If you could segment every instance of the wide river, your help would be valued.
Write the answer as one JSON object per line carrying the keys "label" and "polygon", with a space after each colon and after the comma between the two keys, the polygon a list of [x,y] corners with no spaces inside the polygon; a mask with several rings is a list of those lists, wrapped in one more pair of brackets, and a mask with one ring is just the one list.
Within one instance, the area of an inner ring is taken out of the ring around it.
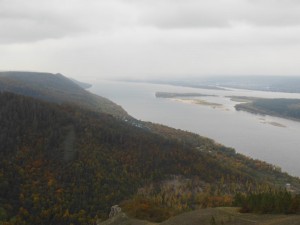
{"label": "wide river", "polygon": [[[227,96],[251,96],[267,98],[300,98],[300,94],[288,93],[252,91],[239,89],[221,90],[213,90],[182,87],[167,85],[126,82],[104,81],[93,82],[93,87],[88,90],[94,93],[106,97],[123,107],[132,116],[140,120],[149,121],[162,124],[179,129],[190,131],[212,139],[227,146],[235,148],[237,152],[280,166],[282,170],[296,176],[300,177],[300,122],[269,116],[256,115],[245,112],[235,110],[234,105],[237,103],[230,100]],[[173,92],[184,93],[191,92],[212,95],[217,95],[213,97],[201,97],[200,99],[210,102],[222,104],[222,107],[216,107],[184,103],[177,101],[155,97],[156,91],[165,92]]]}

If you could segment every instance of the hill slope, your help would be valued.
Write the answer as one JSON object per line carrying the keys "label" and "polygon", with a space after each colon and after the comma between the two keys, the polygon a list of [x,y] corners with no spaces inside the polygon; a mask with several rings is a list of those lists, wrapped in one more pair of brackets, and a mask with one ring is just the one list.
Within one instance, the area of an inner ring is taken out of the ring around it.
{"label": "hill slope", "polygon": [[200,209],[189,212],[187,212],[171,218],[161,223],[153,223],[145,221],[133,219],[129,217],[124,214],[120,214],[110,219],[99,224],[100,225],[210,225],[214,224],[219,225],[254,225],[252,224],[261,225],[300,225],[300,215],[273,215],[243,214],[239,213],[236,208],[230,208],[223,207],[219,208]]}
{"label": "hill slope", "polygon": [[240,225],[250,225],[254,224],[261,225],[271,225],[269,224],[276,225],[300,225],[300,215],[267,215],[245,214],[240,214],[236,208],[214,208],[212,209],[202,209],[189,212],[172,218],[159,224],[162,225],[199,225],[197,224],[206,225],[216,224],[233,225],[237,224]]}
{"label": "hill slope", "polygon": [[33,72],[0,72],[0,92],[6,91],[28,96],[52,102],[59,103],[67,103],[65,102],[76,104],[94,111],[107,113],[119,117],[124,117],[128,116],[126,112],[119,106],[107,99],[93,94],[85,90],[76,83],[60,74],[43,73]]}
{"label": "hill slope", "polygon": [[122,203],[128,212],[136,216],[153,220],[162,220],[179,212],[193,208],[195,205],[214,206],[229,204],[234,193],[267,188],[275,185],[283,187],[288,182],[295,188],[300,188],[299,179],[293,178],[277,170],[271,165],[236,154],[234,151],[197,135],[161,126],[149,124],[145,127],[138,127],[109,115],[95,112],[72,105],[47,103],[28,97],[3,92],[0,96],[0,200],[0,221],[6,221],[6,224],[87,224],[95,222],[99,218],[105,218],[111,205]]}

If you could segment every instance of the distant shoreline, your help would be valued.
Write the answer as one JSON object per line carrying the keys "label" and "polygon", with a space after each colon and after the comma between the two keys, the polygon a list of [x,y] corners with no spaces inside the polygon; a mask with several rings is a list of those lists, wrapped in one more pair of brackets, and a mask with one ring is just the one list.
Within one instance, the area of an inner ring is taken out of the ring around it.
{"label": "distant shoreline", "polygon": [[195,97],[213,97],[217,95],[210,95],[198,93],[180,93],[162,92],[156,92],[155,95],[158,98],[164,98],[171,99],[171,100],[183,103],[194,104],[198,105],[209,106],[213,108],[223,108],[223,105],[218,103],[209,102],[205,100],[197,98],[192,98]]}
{"label": "distant shoreline", "polygon": [[[230,98],[231,101],[237,102],[239,103],[234,106],[237,111],[242,111],[247,112],[253,114],[268,116],[272,116],[294,121],[300,122],[300,99],[281,99],[283,98],[276,99],[260,98],[256,97],[242,96],[225,96],[226,98]],[[217,103],[211,102],[201,99],[192,97],[201,97],[216,96],[214,95],[209,95],[198,93],[183,93],[161,92],[156,92],[155,95],[158,98],[168,98],[174,101],[191,104],[201,105],[205,106],[209,106],[213,108],[224,108],[224,105]],[[263,122],[271,125],[279,127],[285,127],[285,125],[279,123],[273,122]]]}
{"label": "distant shoreline", "polygon": [[271,99],[251,97],[246,97],[242,96],[234,97],[228,96],[230,97],[232,101],[240,102],[242,102],[234,106],[237,111],[243,111],[254,114],[273,116],[295,121],[300,123],[300,99]]}
{"label": "distant shoreline", "polygon": [[172,98],[171,100],[184,103],[194,104],[198,105],[209,106],[213,108],[223,108],[223,105],[221,104],[210,102],[204,100],[196,99],[186,99],[176,98]]}
{"label": "distant shoreline", "polygon": [[211,95],[199,93],[185,93],[169,92],[156,92],[155,95],[158,98],[169,98],[186,97],[206,97],[210,96],[212,97],[217,95]]}
{"label": "distant shoreline", "polygon": [[175,86],[197,88],[202,89],[221,90],[236,89],[256,91],[271,92],[278,92],[287,93],[300,94],[300,77],[298,76],[263,76],[229,76],[221,76],[217,77],[204,77],[197,79],[191,79],[179,78],[176,80],[163,80],[153,79],[149,80],[129,79],[123,79],[119,81],[142,83],[158,84],[167,85],[171,85]]}

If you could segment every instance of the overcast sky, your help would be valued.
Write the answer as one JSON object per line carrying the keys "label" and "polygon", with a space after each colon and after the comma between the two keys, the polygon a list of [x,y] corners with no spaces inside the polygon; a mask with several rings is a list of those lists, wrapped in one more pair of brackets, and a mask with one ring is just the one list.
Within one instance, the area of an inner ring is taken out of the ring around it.
{"label": "overcast sky", "polygon": [[41,71],[59,73],[76,78],[109,78],[122,77],[147,78],[163,76],[175,77],[193,75],[300,75],[300,0],[294,0],[113,0],[0,0],[0,70],[18,70]]}

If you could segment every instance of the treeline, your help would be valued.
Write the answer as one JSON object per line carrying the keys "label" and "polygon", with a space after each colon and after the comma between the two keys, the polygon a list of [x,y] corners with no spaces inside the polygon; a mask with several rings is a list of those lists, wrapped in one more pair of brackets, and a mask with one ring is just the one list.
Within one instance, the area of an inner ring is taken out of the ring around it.
{"label": "treeline", "polygon": [[249,103],[245,103],[239,104],[235,106],[237,110],[244,110],[252,113],[256,113],[269,115],[292,119],[300,120],[300,99],[269,99],[259,98],[255,98]]}
{"label": "treeline", "polygon": [[286,190],[274,190],[270,189],[269,191],[259,193],[241,194],[237,194],[235,197],[234,204],[241,207],[240,212],[246,213],[250,213],[273,214],[300,214],[300,195],[294,195]]}

